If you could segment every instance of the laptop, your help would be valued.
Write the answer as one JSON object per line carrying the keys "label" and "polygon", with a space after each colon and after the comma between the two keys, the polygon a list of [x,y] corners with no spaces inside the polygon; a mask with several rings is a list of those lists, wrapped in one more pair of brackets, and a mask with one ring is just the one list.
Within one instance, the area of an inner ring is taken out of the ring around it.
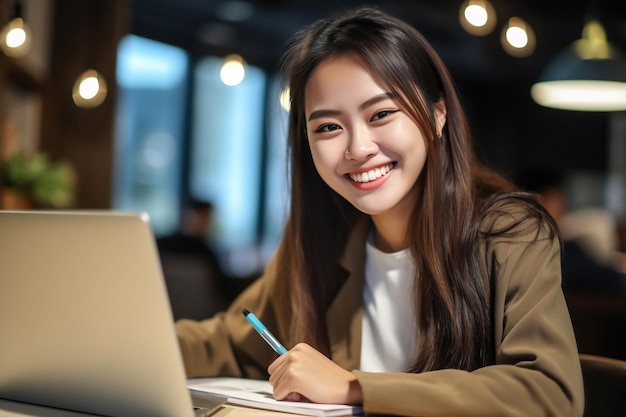
{"label": "laptop", "polygon": [[[112,417],[191,417],[211,411],[193,407],[175,332],[170,305],[148,216],[140,213],[73,211],[0,211],[0,399],[8,400]],[[211,408],[219,404],[204,404]]]}

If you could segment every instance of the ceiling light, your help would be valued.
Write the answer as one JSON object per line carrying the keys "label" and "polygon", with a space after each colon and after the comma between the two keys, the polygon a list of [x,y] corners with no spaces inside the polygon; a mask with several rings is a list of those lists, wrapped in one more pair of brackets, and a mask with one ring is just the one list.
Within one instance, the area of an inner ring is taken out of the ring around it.
{"label": "ceiling light", "polygon": [[517,17],[511,17],[503,29],[501,35],[501,43],[506,52],[515,57],[527,57],[534,51],[536,42],[533,29],[523,20]]}
{"label": "ceiling light", "polygon": [[85,108],[93,108],[98,106],[105,100],[107,93],[107,86],[104,77],[99,73],[93,69],[89,69],[81,74],[76,80],[73,87],[72,96],[74,101],[77,106]]}
{"label": "ceiling light", "polygon": [[545,70],[540,79],[531,89],[531,95],[537,103],[544,106],[568,110],[589,111],[626,111],[626,62],[617,49],[607,41],[604,29],[598,21],[592,19],[584,27],[582,37],[556,56]]}
{"label": "ceiling light", "polygon": [[463,28],[470,34],[478,36],[483,36],[489,34],[495,26],[496,22],[496,17],[495,10],[489,1],[485,0],[467,0],[461,6],[459,12],[459,20]]}
{"label": "ceiling light", "polygon": [[238,55],[234,54],[226,57],[223,65],[220,71],[220,77],[223,83],[229,86],[235,86],[240,84],[243,80],[245,76],[245,72],[244,61],[242,57]]}
{"label": "ceiling light", "polygon": [[32,38],[30,28],[27,26],[22,17],[22,10],[20,1],[16,1],[14,4],[14,18],[5,25],[0,35],[0,44],[2,49],[7,56],[16,58],[24,56],[30,51]]}
{"label": "ceiling light", "polygon": [[287,88],[282,89],[281,94],[280,92],[279,100],[281,108],[287,112],[289,112],[291,106],[290,91],[289,87],[285,87]]}

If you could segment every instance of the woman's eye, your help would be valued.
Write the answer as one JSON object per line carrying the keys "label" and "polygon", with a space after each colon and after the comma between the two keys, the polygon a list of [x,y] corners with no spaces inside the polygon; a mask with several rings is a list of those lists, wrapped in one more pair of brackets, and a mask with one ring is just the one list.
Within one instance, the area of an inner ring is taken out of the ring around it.
{"label": "woman's eye", "polygon": [[396,110],[384,110],[379,112],[378,112],[373,116],[371,120],[374,121],[379,120],[388,116],[396,112]]}
{"label": "woman's eye", "polygon": [[340,129],[340,126],[336,124],[327,124],[320,126],[316,131],[316,132],[320,133],[327,132],[331,132]]}

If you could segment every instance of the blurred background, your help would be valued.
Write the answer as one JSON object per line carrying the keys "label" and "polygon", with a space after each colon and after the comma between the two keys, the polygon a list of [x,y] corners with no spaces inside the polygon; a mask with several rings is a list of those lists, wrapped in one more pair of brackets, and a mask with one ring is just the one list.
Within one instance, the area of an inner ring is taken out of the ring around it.
{"label": "blurred background", "polygon": [[[224,275],[251,280],[259,274],[281,237],[288,196],[285,161],[285,134],[287,111],[280,102],[284,92],[276,70],[288,39],[301,27],[338,11],[365,4],[375,5],[413,24],[429,40],[452,72],[469,116],[477,154],[483,162],[528,187],[527,176],[547,168],[560,179],[564,211],[597,210],[609,222],[591,224],[592,234],[601,229],[607,232],[604,263],[619,271],[622,265],[618,259],[626,244],[626,65],[618,57],[626,52],[626,2],[622,0],[493,0],[487,1],[405,0],[368,2],[320,0],[0,0],[0,17],[3,27],[0,60],[0,140],[2,208],[61,208],[147,211],[159,239],[185,231],[189,209],[198,201],[211,202],[211,220],[199,233],[214,252]],[[571,307],[581,333],[593,331],[600,319],[607,329],[583,342],[583,349],[626,357],[626,299],[617,291],[603,291],[600,299],[594,286],[587,287],[582,301],[572,296]],[[601,63],[602,75],[585,66],[582,78],[614,82],[605,94],[587,90],[572,103],[546,104],[530,92],[539,80],[577,78],[553,66],[572,62],[562,54],[583,37],[593,47],[587,58]]]}

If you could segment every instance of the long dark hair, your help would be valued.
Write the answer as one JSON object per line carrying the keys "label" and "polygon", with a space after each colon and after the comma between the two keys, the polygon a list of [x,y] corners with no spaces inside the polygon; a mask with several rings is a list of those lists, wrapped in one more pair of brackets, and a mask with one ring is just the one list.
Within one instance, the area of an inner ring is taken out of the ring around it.
{"label": "long dark hair", "polygon": [[[410,371],[417,372],[444,368],[475,369],[493,361],[492,283],[480,257],[481,226],[487,214],[507,210],[506,205],[519,200],[527,209],[519,222],[532,217],[542,222],[545,214],[530,196],[513,193],[509,182],[480,165],[474,157],[468,124],[453,82],[444,64],[425,38],[410,25],[373,8],[362,8],[314,24],[297,34],[285,57],[284,69],[291,93],[291,108],[288,131],[291,177],[291,210],[284,239],[291,244],[286,274],[291,278],[280,283],[279,290],[290,302],[280,306],[280,316],[291,318],[282,330],[291,342],[306,341],[327,352],[325,313],[335,290],[335,283],[325,278],[334,276],[336,266],[331,262],[343,249],[350,230],[364,215],[326,185],[315,169],[307,140],[304,110],[304,90],[312,70],[325,59],[353,53],[382,81],[424,133],[427,144],[426,164],[413,190],[419,194],[406,237],[416,266],[415,299],[419,331],[418,346]],[[434,107],[441,99],[445,102],[447,119],[442,134],[438,138]],[[496,233],[512,233],[513,227]]]}

